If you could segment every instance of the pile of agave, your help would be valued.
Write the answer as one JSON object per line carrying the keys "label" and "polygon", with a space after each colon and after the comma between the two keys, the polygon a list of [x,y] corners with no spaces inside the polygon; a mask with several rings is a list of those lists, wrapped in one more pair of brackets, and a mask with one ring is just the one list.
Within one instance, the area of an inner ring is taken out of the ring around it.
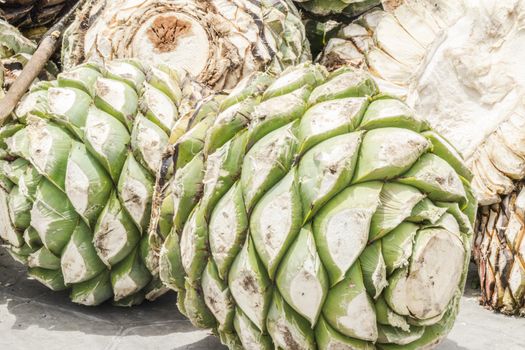
{"label": "pile of agave", "polygon": [[[63,35],[60,62],[49,62],[0,131],[0,239],[11,256],[27,266],[29,275],[54,290],[69,290],[72,302],[94,306],[110,300],[121,306],[131,306],[175,290],[178,309],[197,327],[211,329],[231,349],[429,349],[444,339],[454,323],[472,255],[478,265],[483,304],[509,314],[525,314],[525,173],[525,79],[519,74],[525,54],[514,49],[522,42],[525,1],[379,0],[235,0],[141,0],[86,0]],[[49,26],[65,12],[73,1],[0,1],[0,15],[23,32],[0,20],[0,97],[8,90],[36,48],[28,28]]]}

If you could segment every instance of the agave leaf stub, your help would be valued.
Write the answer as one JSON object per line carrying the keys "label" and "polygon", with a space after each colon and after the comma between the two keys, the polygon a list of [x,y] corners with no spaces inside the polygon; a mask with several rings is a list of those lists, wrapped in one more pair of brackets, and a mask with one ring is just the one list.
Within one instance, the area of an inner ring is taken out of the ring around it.
{"label": "agave leaf stub", "polygon": [[358,258],[368,242],[370,227],[373,215],[379,205],[379,200],[382,184],[378,182],[370,182],[365,184],[353,186],[344,190],[323,208],[315,218],[313,227],[320,256],[327,268],[332,286],[341,281],[350,268]]}
{"label": "agave leaf stub", "polygon": [[301,192],[303,204],[303,211],[306,221],[331,197],[342,189],[350,184],[357,160],[358,150],[362,140],[362,135],[359,133],[352,133],[334,137],[321,143],[310,150],[303,157],[299,169],[299,173],[301,185]]}
{"label": "agave leaf stub", "polygon": [[[427,125],[403,102],[381,95],[369,75],[346,68],[328,75],[315,65],[305,64],[288,70],[270,83],[265,79],[257,89],[253,85],[262,75],[245,80],[227,100],[224,109],[214,112],[218,119],[212,128],[201,128],[198,134],[209,142],[181,167],[165,177],[163,181],[176,181],[178,187],[166,192],[165,201],[177,196],[174,207],[165,207],[165,213],[173,217],[172,224],[162,223],[172,230],[162,249],[170,287],[183,276],[192,293],[202,290],[204,309],[197,313],[192,309],[188,316],[195,326],[211,325],[229,349],[246,348],[363,349],[432,346],[449,331],[457,311],[457,301],[465,282],[468,262],[473,200],[468,180],[458,175],[462,165],[444,145],[436,155]],[[234,143],[241,146],[229,168],[226,156]],[[183,246],[178,246],[172,235],[182,233]],[[277,108],[277,101],[290,101],[288,108]],[[243,109],[253,111],[246,117],[234,113]],[[293,108],[302,99],[310,108]],[[192,179],[187,178],[192,163],[196,172]],[[179,141],[197,134],[192,128]],[[201,191],[207,186],[215,190],[198,193],[199,183]],[[183,256],[181,269],[176,258]],[[186,302],[182,310],[188,312]]]}
{"label": "agave leaf stub", "polygon": [[363,142],[361,152],[353,182],[358,182],[397,177],[409,169],[430,146],[429,142],[422,136],[414,132],[398,128],[383,128],[372,130],[365,135]]}
{"label": "agave leaf stub", "polygon": [[[118,58],[133,58],[152,64],[167,64],[182,72],[188,73],[199,81],[217,90],[232,89],[243,78],[256,71],[267,70],[277,73],[288,66],[300,63],[310,58],[309,46],[305,36],[305,30],[300,20],[298,12],[293,3],[286,0],[252,2],[246,0],[226,4],[219,0],[174,2],[147,0],[139,1],[121,0],[108,3],[98,0],[91,0],[84,5],[64,36],[63,63],[69,68],[86,60],[104,62]],[[156,79],[151,79],[152,84],[172,98],[175,90],[164,84],[155,84]],[[154,70],[153,75],[162,76],[161,72]],[[243,23],[239,27],[233,23]],[[94,19],[87,23],[87,18]]]}
{"label": "agave leaf stub", "polygon": [[249,319],[260,332],[266,330],[265,318],[269,308],[272,295],[272,288],[265,269],[256,254],[252,239],[247,239],[244,246],[234,262],[230,271],[228,279],[228,283],[232,294],[238,306],[243,310]]}
{"label": "agave leaf stub", "polygon": [[[132,60],[113,61],[106,66],[88,63],[62,73],[56,81],[38,85],[25,96],[8,124],[0,129],[0,182],[1,186],[0,205],[3,226],[8,226],[1,234],[14,258],[30,266],[30,274],[38,280],[56,290],[71,288],[71,300],[86,305],[97,305],[111,298],[119,305],[130,306],[146,299],[154,299],[166,291],[158,275],[158,256],[146,233],[150,222],[155,176],[161,166],[161,157],[168,143],[170,129],[179,121],[181,106],[209,92],[196,83],[183,92],[183,87],[191,83],[163,67],[152,68]],[[163,268],[163,278],[180,289],[184,289],[184,271],[179,271],[179,280]],[[176,255],[163,260],[163,266],[176,266],[178,261]],[[154,88],[156,97],[165,97],[158,106],[149,95]],[[165,115],[157,114],[159,106],[164,109]]]}
{"label": "agave leaf stub", "polygon": [[242,311],[241,309],[237,308],[235,313],[234,324],[235,329],[243,346],[251,348],[268,350],[273,349],[273,345],[270,336],[263,333],[258,329]]}
{"label": "agave leaf stub", "polygon": [[364,341],[353,338],[347,337],[341,334],[335,330],[322,318],[321,318],[316,328],[316,338],[317,344],[320,349],[333,349],[331,348],[349,350],[353,349],[362,350],[371,350],[375,348],[375,346],[369,342]]}
{"label": "agave leaf stub", "polygon": [[217,204],[211,216],[209,224],[210,250],[217,265],[218,273],[225,280],[233,260],[239,251],[246,236],[248,228],[248,220],[241,190],[241,186],[237,183],[225,194]]}
{"label": "agave leaf stub", "polygon": [[102,261],[98,256],[94,248],[91,243],[92,238],[88,227],[82,223],[79,224],[73,233],[69,242],[62,254],[60,261],[65,283],[69,285],[88,281],[103,271],[105,267]]}
{"label": "agave leaf stub", "polygon": [[241,179],[242,188],[246,189],[243,193],[245,202],[248,210],[252,209],[254,205],[266,191],[276,184],[288,171],[293,161],[292,157],[297,144],[297,140],[295,134],[295,123],[290,124],[272,132],[261,139],[256,146],[252,147],[246,155],[242,166]]}
{"label": "agave leaf stub", "polygon": [[178,234],[173,234],[168,235],[163,246],[162,247],[163,251],[161,251],[159,261],[159,276],[164,285],[174,290],[184,290],[184,275],[180,252],[180,244]]}
{"label": "agave leaf stub", "polygon": [[303,153],[319,142],[334,136],[344,134],[348,132],[353,131],[361,119],[368,102],[366,98],[358,97],[345,98],[328,101],[316,104],[309,109],[301,119],[299,127],[298,136],[301,143],[301,149]]}
{"label": "agave leaf stub", "polygon": [[203,274],[202,284],[205,303],[219,323],[222,330],[231,331],[233,327],[234,307],[234,303],[230,292],[226,283],[222,280],[219,277],[217,269],[210,260]]}
{"label": "agave leaf stub", "polygon": [[75,208],[76,211],[92,225],[94,225],[98,216],[107,202],[111,191],[111,180],[100,164],[91,156],[86,151],[85,146],[80,143],[75,143],[71,151],[66,170],[65,191],[69,199]]}
{"label": "agave leaf stub", "polygon": [[28,257],[28,266],[31,268],[37,267],[45,269],[56,270],[60,267],[60,259],[44,247],[42,247]]}
{"label": "agave leaf stub", "polygon": [[306,227],[301,230],[297,239],[290,248],[288,254],[282,261],[282,268],[279,269],[279,273],[276,277],[277,285],[283,298],[287,301],[290,306],[309,321],[311,325],[315,325],[321,312],[321,307],[324,302],[328,288],[328,277],[325,270],[315,249],[315,242],[311,227]]}
{"label": "agave leaf stub", "polygon": [[[483,291],[481,300],[483,304],[510,315],[519,314],[525,298],[525,270],[516,259],[520,259],[520,252],[524,251],[522,223],[525,196],[522,182],[520,182],[516,192],[502,198],[501,203],[481,208],[478,215],[478,223],[476,229],[477,234],[474,238],[473,252],[475,260],[478,264]],[[496,237],[496,231],[504,239],[500,242]],[[496,287],[501,285],[507,281],[505,288]],[[500,253],[500,258],[496,258],[496,253]]]}
{"label": "agave leaf stub", "polygon": [[355,264],[350,270],[347,278],[336,285],[329,293],[323,311],[327,321],[340,332],[347,336],[375,342],[378,336],[377,332],[376,317],[372,300],[366,291],[363,281],[363,276],[359,264]]}
{"label": "agave leaf stub", "polygon": [[273,342],[277,347],[286,348],[315,349],[315,343],[313,331],[311,329],[309,324],[303,319],[298,317],[294,310],[287,305],[279,294],[275,291],[272,303],[268,312],[267,320],[268,332],[272,338]]}

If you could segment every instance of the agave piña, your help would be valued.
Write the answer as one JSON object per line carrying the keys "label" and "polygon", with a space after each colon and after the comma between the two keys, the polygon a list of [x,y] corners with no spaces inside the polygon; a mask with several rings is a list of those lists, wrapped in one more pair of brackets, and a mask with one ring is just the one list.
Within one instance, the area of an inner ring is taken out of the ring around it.
{"label": "agave pi\u00f1a", "polygon": [[153,241],[161,241],[159,274],[164,284],[178,292],[179,308],[197,327],[212,328],[231,349],[374,349],[417,349],[430,347],[443,339],[454,322],[466,277],[476,204],[468,182],[470,175],[451,146],[400,100],[382,95],[373,79],[362,71],[344,68],[328,74],[322,66],[304,64],[287,70],[278,79],[261,72],[244,81],[222,101],[219,112],[190,118],[185,133],[173,140],[172,153],[166,157],[158,183],[150,234]]}
{"label": "agave pi\u00f1a", "polygon": [[132,305],[146,298],[153,299],[165,291],[156,275],[152,276],[145,265],[149,252],[146,232],[150,218],[151,199],[157,170],[172,128],[177,122],[185,101],[201,98],[201,89],[179,73],[165,66],[148,66],[132,60],[121,60],[99,65],[93,63],[81,65],[59,75],[56,81],[39,83],[23,98],[10,121],[0,129],[0,207],[2,227],[0,234],[14,258],[28,265],[30,275],[53,290],[71,289],[71,300],[86,305],[96,305],[111,298],[122,305]]}

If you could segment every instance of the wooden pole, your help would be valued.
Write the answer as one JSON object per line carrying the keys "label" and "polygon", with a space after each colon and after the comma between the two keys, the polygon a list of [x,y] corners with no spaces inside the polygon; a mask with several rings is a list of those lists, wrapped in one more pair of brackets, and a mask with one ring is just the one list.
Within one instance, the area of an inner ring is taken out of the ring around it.
{"label": "wooden pole", "polygon": [[71,7],[65,16],[45,33],[37,49],[19,76],[12,85],[2,100],[0,98],[0,127],[4,124],[20,100],[27,91],[35,79],[49,61],[55,51],[61,35],[73,17],[76,11],[86,0],[81,0]]}

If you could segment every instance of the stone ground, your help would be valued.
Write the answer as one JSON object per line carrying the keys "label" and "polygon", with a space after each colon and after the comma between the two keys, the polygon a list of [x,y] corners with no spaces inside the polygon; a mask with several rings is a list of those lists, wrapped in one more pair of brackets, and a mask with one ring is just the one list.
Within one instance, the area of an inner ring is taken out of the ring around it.
{"label": "stone ground", "polygon": [[[50,350],[60,349],[77,350],[135,350],[185,350],[226,349],[208,332],[195,329],[181,314],[176,311],[174,294],[167,295],[153,303],[147,302],[140,306],[131,308],[117,308],[108,304],[93,309],[69,303],[67,293],[55,293],[33,280],[26,279],[25,268],[14,262],[6,252],[0,249],[0,350],[31,350],[35,349]],[[513,350],[525,349],[525,319],[512,318],[492,313],[478,306],[477,299],[476,281],[472,280],[467,283],[467,291],[462,301],[461,310],[455,326],[449,336],[437,349],[441,350],[470,349]]]}

